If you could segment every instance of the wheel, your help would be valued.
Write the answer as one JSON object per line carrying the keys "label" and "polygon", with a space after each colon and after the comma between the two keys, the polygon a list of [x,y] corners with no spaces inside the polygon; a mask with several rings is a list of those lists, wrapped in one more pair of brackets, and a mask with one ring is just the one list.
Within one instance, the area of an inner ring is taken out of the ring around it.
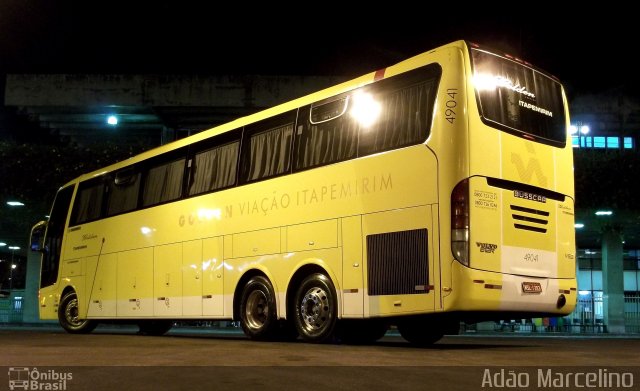
{"label": "wheel", "polygon": [[420,346],[428,346],[440,340],[445,334],[444,329],[433,324],[437,321],[435,319],[431,320],[420,318],[409,318],[398,323],[398,329],[402,337],[413,345]]}
{"label": "wheel", "polygon": [[384,336],[388,328],[388,324],[384,321],[379,319],[368,319],[366,320],[341,320],[338,324],[338,336],[341,341],[347,344],[367,344],[375,342]]}
{"label": "wheel", "polygon": [[62,297],[58,310],[59,323],[68,333],[79,334],[89,333],[94,330],[97,325],[95,321],[79,318],[79,308],[77,296],[75,292],[69,292]]}
{"label": "wheel", "polygon": [[333,336],[336,323],[337,313],[337,303],[335,289],[333,284],[329,278],[323,274],[317,273],[311,275],[304,279],[296,292],[294,302],[295,325],[299,335],[305,340],[309,342],[324,342],[330,340]]}
{"label": "wheel", "polygon": [[243,289],[240,304],[240,324],[245,334],[252,339],[259,340],[267,340],[275,337],[278,330],[278,326],[275,297],[272,287],[268,279],[262,276],[257,276],[250,279]]}
{"label": "wheel", "polygon": [[143,320],[138,323],[139,329],[139,334],[144,335],[156,336],[160,336],[165,334],[171,329],[173,325],[173,321],[169,320],[157,319],[159,320]]}

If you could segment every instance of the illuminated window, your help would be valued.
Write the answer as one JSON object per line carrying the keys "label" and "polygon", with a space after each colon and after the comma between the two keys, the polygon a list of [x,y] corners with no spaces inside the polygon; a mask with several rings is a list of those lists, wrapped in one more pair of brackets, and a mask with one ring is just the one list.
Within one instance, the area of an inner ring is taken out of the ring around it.
{"label": "illuminated window", "polygon": [[593,147],[596,148],[606,148],[605,137],[599,136],[597,137],[593,137]]}
{"label": "illuminated window", "polygon": [[579,148],[580,146],[580,137],[578,136],[572,136],[572,144],[573,148]]}
{"label": "illuminated window", "polygon": [[633,147],[633,138],[631,137],[624,137],[623,140],[623,145],[624,149],[632,149]]}
{"label": "illuminated window", "polygon": [[616,148],[616,149],[620,147],[619,137],[607,137],[606,140],[607,144],[607,148]]}

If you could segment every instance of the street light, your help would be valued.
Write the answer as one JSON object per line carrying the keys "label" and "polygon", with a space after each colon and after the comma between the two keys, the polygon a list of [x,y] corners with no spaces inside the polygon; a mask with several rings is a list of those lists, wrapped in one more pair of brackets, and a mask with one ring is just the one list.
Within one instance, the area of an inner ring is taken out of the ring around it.
{"label": "street light", "polygon": [[590,132],[590,127],[587,123],[578,122],[569,126],[569,131],[574,141],[573,147],[591,147],[591,137],[586,137]]}

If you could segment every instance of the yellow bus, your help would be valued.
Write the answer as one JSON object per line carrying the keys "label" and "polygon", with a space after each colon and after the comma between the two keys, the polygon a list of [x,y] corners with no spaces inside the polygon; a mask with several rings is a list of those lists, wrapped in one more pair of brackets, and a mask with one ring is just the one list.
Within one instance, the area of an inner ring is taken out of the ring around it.
{"label": "yellow bus", "polygon": [[71,181],[58,191],[48,221],[37,224],[32,231],[32,249],[42,251],[39,307],[41,319],[57,319],[69,333],[90,332],[97,322],[118,320],[138,323],[142,333],[164,334],[176,320],[237,320],[251,339],[297,338],[316,343],[334,339],[362,342],[378,340],[391,324],[411,343],[427,344],[458,330],[459,322],[565,315],[575,309],[576,293],[572,147],[567,130],[569,121],[566,97],[559,81],[526,62],[460,40],[355,79],[162,146]]}

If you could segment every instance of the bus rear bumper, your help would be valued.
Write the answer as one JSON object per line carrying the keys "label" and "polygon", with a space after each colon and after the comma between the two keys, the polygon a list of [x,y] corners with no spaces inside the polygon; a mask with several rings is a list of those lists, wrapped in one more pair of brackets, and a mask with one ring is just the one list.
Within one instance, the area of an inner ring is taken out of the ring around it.
{"label": "bus rear bumper", "polygon": [[566,279],[524,276],[478,270],[466,267],[454,261],[452,272],[452,285],[450,294],[444,297],[444,311],[503,312],[516,312],[533,317],[544,316],[563,316],[572,312],[575,308],[577,296],[577,282],[575,278]]}

